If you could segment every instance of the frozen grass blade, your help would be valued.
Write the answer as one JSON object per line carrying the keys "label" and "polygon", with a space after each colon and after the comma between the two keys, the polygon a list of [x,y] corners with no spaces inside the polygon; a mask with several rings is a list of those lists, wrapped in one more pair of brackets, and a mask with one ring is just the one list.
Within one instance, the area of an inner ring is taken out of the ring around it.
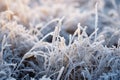
{"label": "frozen grass blade", "polygon": [[[97,28],[98,26],[98,3],[96,3],[95,8],[95,32]],[[95,42],[97,37],[97,32],[96,32],[95,33]]]}

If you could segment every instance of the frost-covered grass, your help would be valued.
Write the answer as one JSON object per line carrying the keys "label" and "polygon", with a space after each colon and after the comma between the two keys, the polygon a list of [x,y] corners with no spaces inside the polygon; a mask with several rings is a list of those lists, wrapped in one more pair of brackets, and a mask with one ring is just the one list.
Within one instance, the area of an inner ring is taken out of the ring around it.
{"label": "frost-covered grass", "polygon": [[120,80],[120,21],[120,14],[119,10],[120,2],[119,0],[0,0],[0,80]]}

